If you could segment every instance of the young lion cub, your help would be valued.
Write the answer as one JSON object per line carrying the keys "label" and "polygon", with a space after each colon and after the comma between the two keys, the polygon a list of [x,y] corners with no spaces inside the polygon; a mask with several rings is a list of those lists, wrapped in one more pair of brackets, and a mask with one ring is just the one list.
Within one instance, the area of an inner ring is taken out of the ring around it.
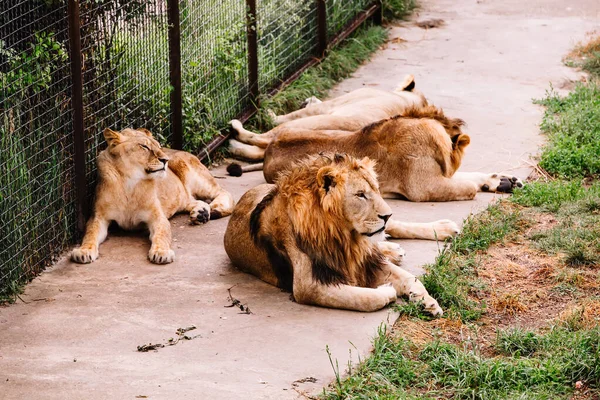
{"label": "young lion cub", "polygon": [[150,233],[151,246],[148,256],[153,263],[162,264],[171,263],[174,259],[174,252],[171,248],[171,231],[168,219],[177,212],[186,211],[190,213],[192,223],[199,224],[231,214],[234,204],[232,195],[220,187],[205,166],[191,153],[162,148],[147,129],[139,129],[128,129],[118,132],[107,129],[103,133],[109,147],[99,154],[97,159],[99,180],[97,188],[93,215],[88,221],[84,238],[81,247],[74,249],[71,255],[72,260],[79,263],[90,263],[98,258],[98,247],[106,237],[109,224],[112,220],[124,229],[134,229],[144,224],[148,226]]}

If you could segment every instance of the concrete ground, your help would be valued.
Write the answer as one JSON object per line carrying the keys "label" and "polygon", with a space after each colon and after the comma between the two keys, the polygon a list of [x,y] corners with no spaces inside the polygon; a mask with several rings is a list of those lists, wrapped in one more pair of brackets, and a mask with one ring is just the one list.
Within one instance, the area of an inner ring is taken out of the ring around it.
{"label": "concrete ground", "polygon": [[[227,220],[212,221],[201,227],[189,226],[185,215],[173,219],[174,245],[178,260],[169,266],[155,266],[147,261],[148,240],[139,235],[112,235],[101,247],[101,259],[88,266],[74,265],[64,258],[27,286],[22,302],[0,309],[0,399],[289,399],[316,392],[335,377],[326,352],[327,346],[343,372],[351,351],[353,361],[369,352],[370,341],[382,322],[394,322],[389,310],[368,314],[297,305],[289,300],[289,295],[231,267],[221,243]],[[470,171],[508,171],[525,179],[531,171],[529,160],[543,141],[537,129],[542,110],[530,100],[542,97],[551,82],[555,88],[569,88],[569,81],[579,79],[578,74],[562,65],[561,58],[588,31],[599,27],[600,3],[596,0],[562,1],[422,0],[422,7],[410,22],[401,23],[390,32],[393,40],[352,77],[335,88],[334,95],[366,85],[391,90],[406,72],[415,74],[418,88],[450,115],[466,119],[472,140],[461,170]],[[428,221],[444,217],[459,221],[497,197],[492,194],[479,194],[474,201],[431,204],[390,201],[396,218],[412,221]],[[434,260],[438,247],[434,242],[401,241],[407,252],[406,267],[414,271]],[[264,180],[259,172],[239,178],[228,178],[218,181],[238,198],[246,191]],[[195,325],[198,329],[186,333],[194,339],[146,353],[136,351],[138,345],[164,342],[175,336],[176,329]],[[229,287],[234,297],[249,306],[253,315],[240,314],[236,308],[226,308]],[[439,17],[447,23],[443,27],[427,30],[416,27],[413,21]],[[225,176],[220,168],[214,175]]]}

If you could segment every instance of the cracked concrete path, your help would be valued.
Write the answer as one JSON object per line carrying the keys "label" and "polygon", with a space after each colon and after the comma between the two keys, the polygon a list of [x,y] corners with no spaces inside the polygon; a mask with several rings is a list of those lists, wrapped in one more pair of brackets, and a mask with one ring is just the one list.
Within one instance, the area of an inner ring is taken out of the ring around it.
{"label": "cracked concrete path", "polygon": [[[388,310],[368,314],[297,305],[289,300],[289,295],[231,267],[221,243],[227,220],[210,221],[206,226],[189,226],[185,215],[172,220],[177,261],[167,266],[151,265],[146,259],[149,242],[140,235],[111,235],[101,247],[101,258],[92,265],[77,266],[64,258],[27,286],[22,302],[0,309],[0,399],[133,399],[145,396],[150,399],[288,399],[318,391],[335,377],[325,350],[327,345],[343,371],[351,350],[353,360],[368,353],[371,339],[382,322],[394,319]],[[334,95],[366,85],[391,90],[406,73],[414,73],[418,86],[434,104],[443,107],[449,115],[465,119],[472,141],[461,169],[467,171],[510,171],[523,179],[530,173],[529,156],[536,152],[543,139],[537,130],[542,110],[530,100],[542,97],[551,82],[555,88],[569,88],[569,82],[580,77],[561,63],[562,56],[589,31],[599,27],[600,5],[597,0],[558,1],[422,0],[422,7],[412,19],[391,29],[392,42],[376,54],[372,61],[335,89]],[[417,204],[391,200],[396,218],[412,221],[428,221],[444,217],[459,221],[497,197],[491,194],[478,194],[476,201]],[[405,265],[413,271],[436,257],[437,246],[434,242],[400,241],[408,252]],[[201,336],[155,352],[137,353],[137,345],[164,342],[175,336],[177,328],[195,325],[197,329],[187,334]],[[260,173],[250,173],[241,178],[226,178],[219,182],[237,197],[263,180]],[[227,289],[233,286],[232,295],[250,307],[252,315],[239,314],[235,308],[228,308]],[[439,17],[447,23],[441,28],[426,30],[416,27],[413,21]],[[214,175],[225,176],[221,168]]]}

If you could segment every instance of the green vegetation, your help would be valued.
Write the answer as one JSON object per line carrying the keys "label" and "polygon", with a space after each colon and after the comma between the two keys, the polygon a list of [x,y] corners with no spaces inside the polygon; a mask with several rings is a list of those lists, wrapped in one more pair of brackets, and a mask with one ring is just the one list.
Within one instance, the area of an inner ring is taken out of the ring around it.
{"label": "green vegetation", "polygon": [[541,157],[540,166],[551,174],[561,178],[600,177],[600,88],[595,81],[586,85],[580,84],[566,97],[560,97],[557,93],[550,91],[545,99],[538,102],[547,107],[541,126],[543,132],[548,135],[548,143],[545,147]]}
{"label": "green vegetation", "polygon": [[[504,203],[500,203],[491,206],[485,211],[475,216],[471,216],[465,223],[461,234],[443,248],[433,264],[424,267],[428,272],[421,279],[431,296],[438,300],[447,317],[453,319],[459,319],[466,322],[479,319],[484,312],[486,305],[478,298],[481,285],[475,274],[478,265],[481,261],[480,252],[487,249],[491,245],[502,241],[526,222],[519,210]],[[405,303],[395,306],[401,315],[419,315],[423,318],[428,318],[420,313],[415,313],[415,305]]]}
{"label": "green vegetation", "polygon": [[69,148],[55,145],[69,133],[62,129],[70,126],[71,114],[65,107],[64,88],[55,83],[68,72],[66,48],[51,34],[36,33],[28,49],[20,52],[5,47],[5,43],[0,40],[0,54],[6,61],[7,67],[6,72],[0,71],[2,91],[0,130],[0,224],[2,232],[0,236],[0,303],[10,298],[19,291],[20,282],[35,275],[73,238],[74,218],[73,192],[70,186],[72,175],[67,161],[71,156]]}
{"label": "green vegetation", "polygon": [[541,126],[542,131],[548,135],[548,144],[544,149],[541,157],[540,166],[553,175],[565,179],[580,178],[584,177],[593,178],[600,178],[600,37],[596,37],[584,45],[580,45],[569,55],[568,62],[572,65],[580,67],[589,73],[591,77],[590,83],[585,84],[579,83],[569,95],[562,97],[551,89],[545,98],[536,102],[547,107]]}

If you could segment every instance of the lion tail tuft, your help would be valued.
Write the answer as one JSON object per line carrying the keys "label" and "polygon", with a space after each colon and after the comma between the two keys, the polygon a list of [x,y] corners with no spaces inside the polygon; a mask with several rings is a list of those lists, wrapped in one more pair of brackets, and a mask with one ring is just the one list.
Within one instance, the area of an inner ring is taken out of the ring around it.
{"label": "lion tail tuft", "polygon": [[236,162],[232,162],[234,163],[229,164],[226,169],[229,175],[237,177],[242,176],[243,173],[246,172],[258,171],[263,169],[263,163],[251,164],[246,166],[242,166]]}

